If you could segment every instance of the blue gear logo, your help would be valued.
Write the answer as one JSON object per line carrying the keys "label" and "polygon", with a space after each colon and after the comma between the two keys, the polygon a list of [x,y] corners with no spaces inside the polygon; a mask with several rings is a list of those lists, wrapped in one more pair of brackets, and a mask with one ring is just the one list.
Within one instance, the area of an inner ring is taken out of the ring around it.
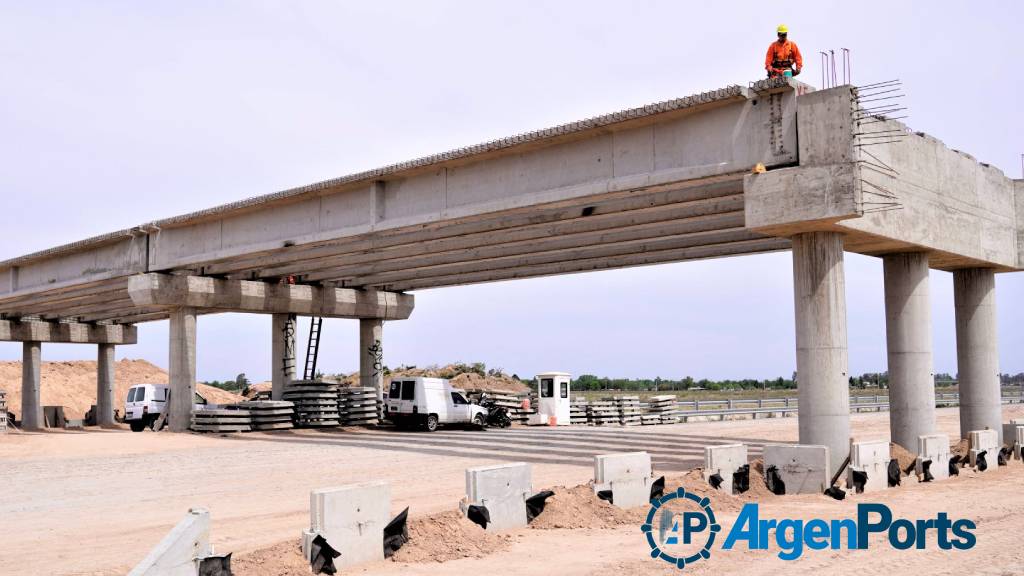
{"label": "blue gear logo", "polygon": [[[645,521],[641,528],[651,549],[651,558],[661,559],[681,569],[702,560],[708,559],[717,534],[722,530],[716,520],[708,498],[687,492],[681,487],[675,491],[653,500]],[[685,544],[690,544],[694,534],[706,533],[706,539],[702,547],[695,553],[684,555],[665,550],[665,544],[678,544],[680,527],[678,521],[683,518],[682,539]],[[699,511],[689,512],[679,515],[665,506],[674,500],[689,501],[698,507]],[[660,510],[661,514],[660,527],[656,530],[654,524]],[[666,539],[665,530],[669,524],[674,534]]]}

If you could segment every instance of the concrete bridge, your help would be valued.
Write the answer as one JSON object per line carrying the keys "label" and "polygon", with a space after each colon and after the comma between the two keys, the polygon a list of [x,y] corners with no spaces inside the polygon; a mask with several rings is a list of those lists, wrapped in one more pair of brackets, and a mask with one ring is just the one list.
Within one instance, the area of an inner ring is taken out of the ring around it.
{"label": "concrete bridge", "polygon": [[[962,432],[987,427],[1001,431],[993,274],[1024,269],[1024,184],[933,139],[861,109],[856,88],[846,86],[820,91],[791,80],[775,80],[728,88],[563,125],[146,224],[0,263],[0,339],[25,343],[24,422],[38,427],[38,366],[40,342],[67,341],[99,344],[101,360],[117,345],[135,342],[134,323],[169,318],[173,429],[187,429],[195,371],[195,323],[198,315],[229,311],[274,314],[274,394],[293,376],[294,330],[288,330],[294,314],[360,319],[363,385],[383,385],[366,350],[380,348],[382,321],[409,318],[417,289],[784,250],[793,251],[801,442],[830,445],[836,454],[846,454],[849,427],[843,252],[850,251],[884,258],[893,440],[910,447],[935,428],[928,268],[954,272]],[[113,399],[107,398],[101,361],[101,422],[111,421]]]}

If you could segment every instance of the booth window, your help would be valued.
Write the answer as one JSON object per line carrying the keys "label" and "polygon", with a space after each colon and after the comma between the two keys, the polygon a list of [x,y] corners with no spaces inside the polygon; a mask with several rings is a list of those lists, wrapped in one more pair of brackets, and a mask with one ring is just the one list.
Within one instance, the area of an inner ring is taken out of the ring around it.
{"label": "booth window", "polygon": [[560,385],[560,394],[561,398],[568,398],[569,383],[567,382],[561,382]]}
{"label": "booth window", "polygon": [[554,379],[545,378],[541,380],[541,397],[546,398],[550,398],[554,397]]}

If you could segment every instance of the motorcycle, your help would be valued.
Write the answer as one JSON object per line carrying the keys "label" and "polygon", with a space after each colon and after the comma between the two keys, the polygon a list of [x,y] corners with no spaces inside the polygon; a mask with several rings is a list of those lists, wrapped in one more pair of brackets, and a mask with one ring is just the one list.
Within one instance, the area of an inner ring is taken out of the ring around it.
{"label": "motorcycle", "polygon": [[512,421],[507,408],[497,405],[495,400],[492,399],[485,394],[480,397],[479,405],[487,410],[486,427],[506,428],[512,425]]}

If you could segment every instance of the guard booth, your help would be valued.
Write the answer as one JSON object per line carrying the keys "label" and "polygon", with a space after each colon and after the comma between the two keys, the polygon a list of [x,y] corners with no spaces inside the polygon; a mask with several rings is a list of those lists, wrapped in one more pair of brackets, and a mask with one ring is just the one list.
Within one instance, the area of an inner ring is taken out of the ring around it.
{"label": "guard booth", "polygon": [[537,391],[537,414],[533,416],[531,423],[542,425],[570,425],[570,387],[571,375],[563,372],[549,372],[536,375]]}

